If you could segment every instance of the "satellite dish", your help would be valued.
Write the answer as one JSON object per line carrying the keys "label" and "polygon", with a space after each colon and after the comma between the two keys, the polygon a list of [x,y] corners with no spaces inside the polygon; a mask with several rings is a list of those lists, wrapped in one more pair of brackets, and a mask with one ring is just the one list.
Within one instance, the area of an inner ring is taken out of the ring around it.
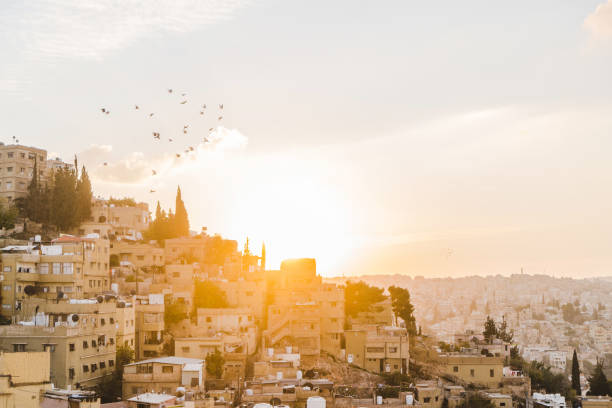
{"label": "satellite dish", "polygon": [[31,296],[35,294],[36,292],[36,288],[32,285],[27,285],[26,287],[25,285],[24,291],[26,295]]}
{"label": "satellite dish", "polygon": [[124,301],[121,301],[117,302],[117,308],[125,308],[126,304]]}
{"label": "satellite dish", "polygon": [[71,316],[71,320],[76,323],[77,322],[79,321],[79,315],[77,314],[72,314]]}
{"label": "satellite dish", "polygon": [[104,299],[104,297],[100,295],[101,296],[97,296],[97,299],[96,297],[98,303],[103,303]]}

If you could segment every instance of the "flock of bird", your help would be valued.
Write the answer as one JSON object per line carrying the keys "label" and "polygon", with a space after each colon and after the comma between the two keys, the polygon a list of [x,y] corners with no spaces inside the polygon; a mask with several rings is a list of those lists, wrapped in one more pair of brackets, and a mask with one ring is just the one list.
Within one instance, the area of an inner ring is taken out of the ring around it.
{"label": "flock of bird", "polygon": [[[175,153],[175,158],[180,158],[184,155],[194,152],[195,148],[192,146],[187,146],[184,151]],[[219,110],[217,120],[219,122],[223,120],[223,114],[224,105],[219,103],[218,108]],[[179,103],[181,105],[186,105],[189,101],[186,99],[187,93],[185,92],[180,93],[181,99]],[[152,133],[154,141],[161,141],[161,136],[160,132],[154,131]],[[208,105],[203,104],[199,111],[200,115],[204,116]],[[103,115],[110,115],[110,110],[105,107],[101,107],[100,110]],[[184,135],[188,134],[189,124],[184,124],[182,130]],[[206,144],[211,142],[210,135],[203,138],[203,142]],[[155,112],[150,112],[147,116],[152,119],[155,114]],[[153,177],[157,175],[157,170],[151,169]],[[134,110],[141,110],[140,105],[134,105]],[[167,91],[170,95],[176,92],[172,89],[168,89]],[[169,137],[167,142],[171,143],[175,141],[173,138]],[[214,131],[214,126],[208,129],[210,133]],[[155,193],[155,189],[150,189],[150,193]],[[103,165],[108,167],[108,162],[104,162]],[[14,135],[12,139],[16,139]]]}

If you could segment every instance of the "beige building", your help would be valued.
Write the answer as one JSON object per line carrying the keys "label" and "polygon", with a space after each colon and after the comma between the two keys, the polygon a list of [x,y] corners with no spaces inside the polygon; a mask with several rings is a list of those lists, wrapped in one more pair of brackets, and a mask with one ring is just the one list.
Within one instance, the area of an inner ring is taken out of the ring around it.
{"label": "beige building", "polygon": [[249,308],[256,320],[261,323],[264,319],[264,304],[266,292],[266,285],[265,280],[241,280],[230,281],[226,280],[215,281],[215,284],[225,293],[227,301],[230,307],[239,308]]}
{"label": "beige building", "polygon": [[136,339],[136,317],[133,299],[131,299],[121,300],[117,302],[116,316],[117,332],[117,338],[116,342],[118,347],[120,346],[129,347],[135,351],[136,345],[135,341]]}
{"label": "beige building", "polygon": [[50,379],[53,384],[62,388],[72,387],[93,388],[105,377],[114,371],[116,352],[116,332],[115,319],[116,303],[112,299],[102,303],[86,300],[73,300],[48,303],[41,299],[34,299],[23,304],[21,323],[0,327],[0,350],[17,353],[39,351],[49,351],[51,362]]}
{"label": "beige building", "polygon": [[10,246],[2,249],[0,275],[2,303],[1,313],[6,316],[11,316],[21,311],[21,304],[29,296],[33,294],[37,297],[52,299],[63,297],[75,299],[95,296],[99,293],[108,291],[110,283],[109,272],[109,241],[97,238],[82,238],[65,235],[48,244],[36,243],[24,246]]}
{"label": "beige building", "polygon": [[429,408],[441,408],[444,398],[443,390],[438,386],[437,382],[430,381],[428,382],[419,383],[415,385],[416,390],[415,394],[415,398],[418,402],[418,407]]}
{"label": "beige building", "polygon": [[269,348],[291,346],[297,348],[303,357],[303,364],[315,363],[322,349],[334,355],[339,356],[342,336],[344,329],[344,293],[342,289],[334,285],[322,283],[321,277],[316,274],[316,264],[314,259],[294,259],[282,261],[280,271],[267,271],[266,279],[268,295],[271,301],[267,311],[267,327],[262,335],[263,349]]}
{"label": "beige building", "polygon": [[512,401],[512,397],[513,396],[499,393],[484,393],[483,396],[491,401],[492,404],[497,408],[512,408],[513,406]]}
{"label": "beige building", "polygon": [[21,145],[10,145],[0,144],[0,198],[6,203],[18,198],[27,196],[27,188],[32,178],[35,163],[37,163],[40,178],[44,179],[46,172],[47,153],[45,150]]}
{"label": "beige building", "polygon": [[101,403],[100,398],[95,391],[78,390],[68,389],[56,389],[46,391],[43,396],[40,408],[101,408]]}
{"label": "beige building", "polygon": [[51,388],[50,375],[50,352],[36,351],[38,352],[10,353],[0,353],[0,407],[7,408],[39,408],[41,401],[41,393]]}
{"label": "beige building", "polygon": [[151,217],[147,203],[116,204],[104,199],[95,199],[92,206],[92,214],[90,222],[101,224],[109,224],[112,228],[112,234],[121,237],[126,237],[133,240],[137,240],[142,239],[142,232],[147,230],[151,221]]}
{"label": "beige building", "polygon": [[136,322],[135,341],[136,345],[135,350],[135,356],[136,360],[157,357],[163,355],[164,330],[165,326],[164,321],[164,314],[165,308],[163,295],[159,294],[151,294],[147,296],[135,296],[135,312]]}
{"label": "beige building", "polygon": [[347,361],[369,371],[381,373],[398,371],[404,373],[408,372],[409,359],[410,355],[409,350],[409,340],[406,329],[397,327],[371,325],[358,329],[345,331]]}
{"label": "beige building", "polygon": [[110,249],[111,256],[114,255],[121,266],[125,266],[147,270],[153,267],[162,268],[164,265],[164,249],[152,244],[141,243],[137,243],[125,240],[111,242]]}
{"label": "beige building", "polygon": [[450,355],[442,356],[441,359],[443,370],[446,374],[467,384],[478,384],[490,387],[497,388],[502,381],[503,373],[503,358],[499,357],[484,357],[480,355],[470,355],[460,354],[458,355]]}
{"label": "beige building", "polygon": [[146,392],[150,392],[170,394],[175,394],[177,387],[182,386],[192,390],[200,390],[204,385],[205,376],[204,361],[201,359],[196,359],[177,357],[162,357],[160,358],[150,359],[130,364],[124,367],[122,394],[124,400]]}

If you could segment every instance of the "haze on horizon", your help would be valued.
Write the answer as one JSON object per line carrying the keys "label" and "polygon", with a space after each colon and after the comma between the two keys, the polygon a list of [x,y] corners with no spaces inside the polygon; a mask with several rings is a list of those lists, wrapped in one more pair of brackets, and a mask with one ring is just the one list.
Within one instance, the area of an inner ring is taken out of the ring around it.
{"label": "haze on horizon", "polygon": [[[319,271],[326,276],[399,273],[430,276],[461,276],[479,274],[543,273],[576,277],[611,275],[612,269],[612,192],[612,137],[612,0],[516,2],[378,2],[374,3],[259,0],[157,1],[37,0],[26,3],[10,1],[0,5],[0,141],[8,143],[14,134],[25,145],[39,146],[70,161],[75,152],[91,173],[96,195],[129,196],[168,208],[180,183],[193,230],[207,225],[209,231],[243,242],[248,235],[257,251],[265,240],[270,268],[290,257],[316,257]],[[198,147],[193,159],[174,160],[169,145],[153,143],[152,130],[178,139],[184,122],[200,140],[215,123],[213,108],[221,102],[225,107],[216,148]],[[167,88],[187,92],[189,113],[167,94]],[[134,113],[135,103],[157,114],[152,121]],[[205,120],[193,113],[202,102],[212,110]],[[102,105],[112,110],[108,118],[99,113]],[[152,165],[159,171],[156,179],[150,174]]]}

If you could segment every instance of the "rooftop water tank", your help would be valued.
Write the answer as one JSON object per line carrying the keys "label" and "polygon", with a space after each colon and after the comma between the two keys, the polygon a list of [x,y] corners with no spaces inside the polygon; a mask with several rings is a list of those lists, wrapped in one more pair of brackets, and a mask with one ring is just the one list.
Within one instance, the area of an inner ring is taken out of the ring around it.
{"label": "rooftop water tank", "polygon": [[307,399],[307,401],[306,408],[326,408],[326,400],[322,397],[316,396],[312,396]]}

